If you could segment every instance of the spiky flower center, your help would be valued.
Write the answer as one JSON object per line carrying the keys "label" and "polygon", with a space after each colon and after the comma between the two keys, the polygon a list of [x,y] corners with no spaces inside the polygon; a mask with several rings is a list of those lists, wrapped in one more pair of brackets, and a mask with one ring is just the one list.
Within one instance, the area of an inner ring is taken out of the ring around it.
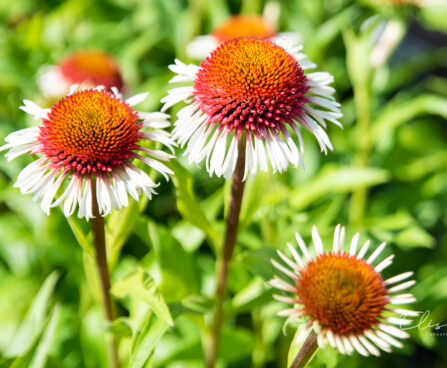
{"label": "spiky flower center", "polygon": [[61,62],[60,67],[61,72],[70,83],[75,83],[79,84],[84,83],[88,84],[94,87],[98,85],[102,85],[109,89],[112,87],[122,88],[123,83],[119,69],[116,63],[107,53],[99,51],[80,51],[71,55]]}
{"label": "spiky flower center", "polygon": [[225,22],[218,26],[211,34],[220,42],[224,42],[235,38],[253,36],[255,37],[268,38],[275,36],[276,32],[274,28],[263,17],[256,15],[238,15],[230,18]]}
{"label": "spiky flower center", "polygon": [[281,131],[284,122],[290,122],[299,115],[305,102],[305,94],[308,90],[307,80],[302,69],[292,55],[282,48],[270,41],[257,38],[238,38],[224,43],[214,51],[202,62],[194,84],[194,99],[199,105],[202,111],[208,115],[210,124],[217,123],[231,131],[246,129],[256,132],[262,136],[268,135],[268,130]]}
{"label": "spiky flower center", "polygon": [[39,141],[43,144],[40,152],[49,158],[53,167],[74,170],[82,174],[86,172],[110,171],[124,161],[135,156],[133,151],[139,147],[135,144],[141,137],[140,129],[142,125],[138,120],[138,116],[128,104],[108,92],[93,90],[84,90],[65,97],[52,107],[47,119],[43,119],[43,125],[40,129]]}
{"label": "spiky flower center", "polygon": [[328,329],[337,334],[361,333],[379,322],[379,318],[387,302],[387,292],[382,277],[375,271],[373,267],[364,261],[346,254],[328,254],[320,255],[316,260],[309,263],[304,271],[300,274],[300,278],[297,282],[297,292],[300,302],[304,307],[306,314],[319,323],[324,328]]}

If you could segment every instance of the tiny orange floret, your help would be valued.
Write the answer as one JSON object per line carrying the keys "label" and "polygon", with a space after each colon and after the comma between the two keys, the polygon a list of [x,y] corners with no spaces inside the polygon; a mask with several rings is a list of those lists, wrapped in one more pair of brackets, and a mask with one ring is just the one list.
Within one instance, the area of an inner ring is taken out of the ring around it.
{"label": "tiny orange floret", "polygon": [[297,283],[297,292],[299,303],[303,305],[306,315],[311,316],[312,320],[316,320],[321,326],[339,335],[347,335],[355,333],[360,333],[380,323],[379,319],[388,301],[386,288],[383,280],[379,273],[369,264],[364,261],[346,253],[340,254],[322,254],[315,260],[309,263],[305,269],[300,273],[300,277]]}

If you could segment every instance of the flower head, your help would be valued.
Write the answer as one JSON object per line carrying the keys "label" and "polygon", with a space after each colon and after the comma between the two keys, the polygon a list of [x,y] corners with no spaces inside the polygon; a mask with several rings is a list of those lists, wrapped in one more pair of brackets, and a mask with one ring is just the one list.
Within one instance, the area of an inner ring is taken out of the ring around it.
{"label": "flower head", "polygon": [[75,52],[63,59],[58,65],[45,67],[40,70],[38,81],[41,90],[46,97],[55,98],[60,98],[67,95],[72,85],[77,84],[82,88],[93,88],[97,86],[104,86],[105,89],[110,91],[111,87],[115,87],[120,91],[123,87],[123,82],[119,68],[115,60],[108,54],[102,51],[83,50]]}
{"label": "flower head", "polygon": [[203,59],[207,56],[221,44],[232,39],[243,37],[256,37],[274,40],[283,36],[286,36],[298,42],[300,38],[298,34],[292,33],[278,33],[276,25],[279,14],[279,7],[274,3],[268,3],[265,9],[263,16],[251,14],[240,14],[232,16],[212,30],[209,35],[198,36],[187,45],[187,54],[193,58]]}
{"label": "flower head", "polygon": [[350,354],[355,350],[364,355],[379,355],[379,349],[389,352],[392,345],[399,348],[403,345],[395,338],[407,338],[409,334],[398,327],[412,323],[407,317],[416,317],[418,313],[397,306],[414,302],[415,298],[410,293],[398,294],[402,291],[414,285],[415,281],[400,282],[412,276],[412,271],[384,280],[380,273],[392,263],[394,255],[389,256],[375,266],[377,258],[385,246],[385,242],[377,247],[368,258],[365,257],[370,242],[366,241],[358,253],[359,233],[353,237],[348,252],[344,250],[345,230],[338,225],[335,230],[332,252],[326,252],[316,227],[311,231],[317,256],[312,257],[302,238],[296,233],[297,241],[303,255],[302,258],[291,244],[287,244],[294,260],[291,260],[278,250],[279,257],[290,267],[288,268],[273,260],[274,266],[291,279],[292,284],[276,277],[269,283],[274,287],[292,293],[293,297],[274,296],[277,300],[294,305],[295,307],[281,311],[278,315],[307,319],[306,329],[317,334],[319,347],[323,347],[327,342],[344,354]]}
{"label": "flower head", "polygon": [[[302,141],[299,125],[303,126],[314,134],[324,152],[333,148],[324,129],[327,120],[341,126],[337,119],[341,117],[341,113],[333,96],[334,89],[328,85],[334,80],[328,72],[306,73],[307,69],[316,67],[300,52],[301,48],[292,44],[285,38],[276,43],[259,38],[245,37],[225,42],[209,55],[199,66],[184,64],[178,60],[169,68],[177,74],[170,82],[192,82],[190,86],[173,88],[163,100],[163,111],[182,100],[189,104],[179,111],[173,134],[174,138],[183,146],[187,144],[186,154],[191,162],[199,163],[206,158],[208,173],[229,178],[234,170],[238,155],[237,140],[242,133],[246,135],[246,156],[245,177],[249,174],[255,175],[258,167],[263,171],[268,171],[268,160],[273,170],[282,172],[287,169],[289,162],[296,167],[302,164],[301,156],[303,151]],[[298,144],[293,140],[292,135],[298,136]]]}
{"label": "flower head", "polygon": [[[50,109],[43,109],[27,99],[21,109],[38,119],[42,120],[41,126],[24,129],[10,134],[5,139],[7,143],[0,150],[10,149],[6,154],[8,161],[26,153],[41,156],[22,170],[15,184],[23,194],[33,193],[36,201],[41,200],[41,207],[48,215],[51,208],[63,203],[65,216],[71,216],[79,203],[78,217],[92,218],[92,190],[95,190],[100,214],[104,216],[112,211],[128,205],[128,193],[136,200],[142,191],[151,198],[156,185],[144,171],[137,167],[133,161],[136,159],[157,170],[167,178],[167,174],[172,174],[171,170],[158,160],[166,161],[173,156],[162,151],[143,147],[144,140],[158,142],[165,145],[172,151],[173,141],[169,138],[169,134],[161,130],[142,131],[142,128],[163,128],[169,126],[168,115],[161,113],[148,113],[135,111],[132,107],[146,98],[147,92],[124,100],[114,87],[113,93],[100,89],[92,89],[76,91],[62,99]],[[56,200],[57,194],[66,178],[69,182],[65,190]]]}
{"label": "flower head", "polygon": [[249,37],[251,36],[263,38],[270,38],[276,35],[277,32],[273,25],[268,22],[264,17],[257,15],[236,15],[229,18],[226,22],[222,23],[212,31],[212,34],[217,40],[220,43],[236,38],[243,37]]}

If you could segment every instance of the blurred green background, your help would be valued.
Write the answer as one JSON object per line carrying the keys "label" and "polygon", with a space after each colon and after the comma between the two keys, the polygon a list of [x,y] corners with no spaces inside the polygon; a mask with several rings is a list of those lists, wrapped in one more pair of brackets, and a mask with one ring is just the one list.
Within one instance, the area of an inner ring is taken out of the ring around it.
{"label": "blurred green background", "polygon": [[[344,130],[329,125],[328,132],[335,150],[326,156],[320,153],[315,139],[305,132],[305,171],[291,168],[283,175],[260,174],[248,183],[243,204],[241,228],[232,270],[220,362],[220,367],[286,367],[289,346],[297,327],[290,323],[282,330],[284,319],[274,314],[284,306],[272,300],[270,288],[264,283],[275,273],[268,260],[293,239],[297,230],[308,240],[312,224],[317,225],[329,249],[335,223],[346,224],[348,237],[359,231],[362,239],[371,238],[374,245],[386,240],[390,245],[386,251],[396,253],[395,264],[384,272],[386,277],[413,269],[418,284],[412,290],[418,299],[415,310],[428,311],[433,324],[447,323],[447,126],[447,0],[420,7],[392,5],[393,1],[303,0],[278,1],[280,8],[279,31],[298,32],[304,44],[304,51],[320,70],[334,74],[337,98],[342,104]],[[58,208],[47,218],[30,196],[22,196],[12,185],[20,170],[31,160],[27,156],[9,163],[0,159],[0,367],[107,367],[103,332],[110,328],[119,338],[123,367],[203,367],[202,336],[207,333],[213,301],[215,251],[222,238],[229,187],[222,179],[210,178],[203,169],[188,166],[179,151],[179,162],[170,164],[176,174],[168,184],[163,180],[153,201],[136,203],[108,218],[108,243],[114,292],[120,317],[112,327],[104,324],[89,247],[91,243],[88,224],[72,218],[69,224]],[[150,98],[138,108],[143,111],[157,111],[173,74],[166,68],[176,57],[190,63],[184,48],[194,36],[207,33],[234,13],[262,14],[265,1],[183,0],[80,0],[62,1],[18,0],[0,1],[0,138],[17,129],[37,124],[18,108],[24,99],[43,101],[35,80],[40,66],[54,64],[72,51],[83,49],[104,49],[117,59],[129,92],[150,91]],[[403,348],[377,358],[344,357],[329,348],[319,351],[311,367],[447,367],[447,326],[436,330],[427,326],[410,330],[412,337]],[[370,55],[387,24],[393,23],[402,33],[383,64],[371,67]]]}

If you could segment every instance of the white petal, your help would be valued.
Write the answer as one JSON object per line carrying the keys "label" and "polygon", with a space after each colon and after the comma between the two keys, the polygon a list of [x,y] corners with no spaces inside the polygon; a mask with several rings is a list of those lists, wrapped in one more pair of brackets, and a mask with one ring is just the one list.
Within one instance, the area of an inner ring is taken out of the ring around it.
{"label": "white petal", "polygon": [[362,247],[360,251],[357,256],[358,259],[362,259],[366,253],[369,247],[370,241],[371,240],[367,240]]}
{"label": "white petal", "polygon": [[322,241],[317,229],[316,226],[313,226],[312,229],[312,235],[313,241],[317,254],[322,254],[324,253],[324,249]]}
{"label": "white petal", "polygon": [[307,261],[311,261],[312,259],[303,240],[298,232],[294,234],[295,235],[297,242],[303,254]]}
{"label": "white petal", "polygon": [[390,325],[383,324],[379,324],[378,327],[383,331],[386,333],[399,338],[404,339],[409,337],[409,334],[406,332],[400,329]]}
{"label": "white petal", "polygon": [[371,255],[366,261],[367,263],[372,264],[374,261],[379,255],[385,247],[386,246],[386,242],[382,242],[378,247]]}
{"label": "white petal", "polygon": [[388,285],[399,282],[412,276],[413,276],[414,273],[410,271],[410,272],[403,273],[385,280],[385,284]]}
{"label": "white petal", "polygon": [[36,119],[48,118],[47,117],[47,116],[50,111],[50,109],[44,109],[40,107],[35,103],[32,101],[28,100],[24,100],[24,106],[20,106],[19,108],[27,113],[31,115]]}
{"label": "white petal", "polygon": [[350,255],[354,255],[356,254],[359,238],[359,233],[356,233],[353,237],[351,242],[350,247],[349,253]]}
{"label": "white petal", "polygon": [[149,94],[148,92],[144,92],[133,96],[127,99],[126,98],[126,103],[131,107],[140,103],[146,99]]}

